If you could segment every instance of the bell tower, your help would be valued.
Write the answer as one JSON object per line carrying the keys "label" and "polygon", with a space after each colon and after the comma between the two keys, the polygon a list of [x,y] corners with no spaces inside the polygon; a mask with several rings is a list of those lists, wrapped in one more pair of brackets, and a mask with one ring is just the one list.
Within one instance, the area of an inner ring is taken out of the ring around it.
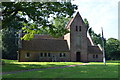
{"label": "bell tower", "polygon": [[71,61],[78,61],[87,62],[88,61],[87,58],[87,28],[84,23],[81,16],[80,15],[78,11],[76,15],[73,19],[72,19],[69,25],[70,31],[70,49]]}

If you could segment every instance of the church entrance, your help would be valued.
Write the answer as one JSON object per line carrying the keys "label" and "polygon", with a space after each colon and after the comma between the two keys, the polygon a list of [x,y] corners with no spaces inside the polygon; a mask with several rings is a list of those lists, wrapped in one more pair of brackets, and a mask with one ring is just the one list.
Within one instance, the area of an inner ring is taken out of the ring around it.
{"label": "church entrance", "polygon": [[79,62],[81,57],[80,52],[76,52],[76,61]]}

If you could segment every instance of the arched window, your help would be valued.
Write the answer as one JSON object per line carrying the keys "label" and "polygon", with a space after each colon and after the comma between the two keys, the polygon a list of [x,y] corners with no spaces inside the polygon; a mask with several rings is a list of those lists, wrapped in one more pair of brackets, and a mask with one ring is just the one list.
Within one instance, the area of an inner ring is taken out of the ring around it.
{"label": "arched window", "polygon": [[48,57],[50,57],[50,53],[48,53]]}
{"label": "arched window", "polygon": [[60,57],[62,57],[62,54],[60,52]]}
{"label": "arched window", "polygon": [[64,52],[63,56],[65,57],[66,56]]}
{"label": "arched window", "polygon": [[97,53],[96,55],[93,55],[93,58],[98,58],[98,57]]}
{"label": "arched window", "polygon": [[78,31],[78,26],[76,26],[76,31]]}
{"label": "arched window", "polygon": [[98,55],[96,55],[96,58],[98,58]]}
{"label": "arched window", "polygon": [[95,58],[95,55],[93,55],[93,58]]}
{"label": "arched window", "polygon": [[47,57],[47,53],[44,53],[44,57]]}
{"label": "arched window", "polygon": [[81,26],[79,26],[79,31],[81,31]]}
{"label": "arched window", "polygon": [[65,53],[60,53],[60,57],[65,57],[66,56]]}
{"label": "arched window", "polygon": [[30,53],[26,53],[25,56],[27,58],[31,57],[30,56]]}
{"label": "arched window", "polygon": [[43,57],[43,53],[40,53],[40,56]]}

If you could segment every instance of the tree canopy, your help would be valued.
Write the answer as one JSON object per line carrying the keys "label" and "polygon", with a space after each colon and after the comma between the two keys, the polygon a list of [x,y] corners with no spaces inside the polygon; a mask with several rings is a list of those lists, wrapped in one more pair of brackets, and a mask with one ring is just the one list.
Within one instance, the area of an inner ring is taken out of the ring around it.
{"label": "tree canopy", "polygon": [[119,58],[120,60],[120,41],[114,38],[109,38],[106,42],[105,51],[106,49],[106,55],[107,59],[114,59],[112,60],[116,59],[118,60]]}
{"label": "tree canopy", "polygon": [[69,17],[73,15],[75,9],[77,9],[77,6],[75,5],[73,5],[69,2],[65,3],[64,1],[64,3],[56,2],[45,2],[47,3],[43,2],[26,2],[28,3],[24,2],[3,2],[2,5],[2,9],[3,25],[2,23],[3,27],[4,28],[9,27],[13,27],[19,29],[19,27],[21,26],[17,25],[23,22],[27,23],[31,21],[33,22],[31,23],[36,23],[36,25],[41,26],[50,26],[48,19],[48,18],[52,17],[56,17],[56,16],[60,17],[63,16],[67,16]]}
{"label": "tree canopy", "polygon": [[50,28],[54,28],[55,27],[52,23],[51,24],[49,19],[53,19],[57,17],[59,18],[60,17],[64,17],[66,18],[71,17],[77,8],[77,6],[72,4],[69,2],[3,2],[2,5],[2,21],[3,19],[2,25],[3,27],[1,28],[5,28],[12,27],[18,29],[23,29],[24,32],[27,33],[24,37],[23,39],[27,39],[27,37],[31,37],[32,39],[33,34],[35,34],[42,33],[41,28],[45,29],[47,26],[50,30]]}
{"label": "tree canopy", "polygon": [[18,47],[17,43],[18,39],[16,33],[16,29],[12,28],[8,28],[6,29],[2,29],[2,31],[0,31],[1,32],[0,36],[2,36],[2,58],[7,59],[17,59],[17,52],[18,48],[17,45]]}
{"label": "tree canopy", "polygon": [[88,30],[90,26],[89,27],[89,23],[87,19],[85,17],[84,21],[85,25],[86,25],[87,29]]}
{"label": "tree canopy", "polygon": [[59,17],[61,18],[57,18],[53,19],[52,23],[53,23],[54,28],[49,29],[53,32],[51,34],[51,32],[49,33],[55,37],[59,37],[63,36],[67,33],[69,32],[68,29],[65,28],[67,24],[71,18]]}

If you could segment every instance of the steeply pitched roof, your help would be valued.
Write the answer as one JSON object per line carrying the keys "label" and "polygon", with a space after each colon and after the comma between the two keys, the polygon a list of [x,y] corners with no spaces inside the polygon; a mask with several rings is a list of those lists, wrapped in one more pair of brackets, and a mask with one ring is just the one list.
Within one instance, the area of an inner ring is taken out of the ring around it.
{"label": "steeply pitched roof", "polygon": [[88,32],[87,31],[87,36],[88,46],[94,46],[94,44]]}
{"label": "steeply pitched roof", "polygon": [[93,54],[102,54],[102,53],[101,49],[97,46],[88,46],[88,53]]}
{"label": "steeply pitched roof", "polygon": [[66,40],[62,40],[50,39],[33,39],[29,41],[22,41],[22,48],[20,49],[25,50],[38,51],[45,51],[58,52],[68,52],[69,50],[68,45]]}
{"label": "steeply pitched roof", "polygon": [[70,27],[70,26],[76,17],[79,17],[83,23],[84,23],[84,22],[79,12],[77,12],[75,16],[75,17],[72,18],[68,23],[66,27],[68,30]]}
{"label": "steeply pitched roof", "polygon": [[74,18],[74,16],[68,23],[66,27],[67,29],[71,28],[69,27],[72,22],[73,22]]}

